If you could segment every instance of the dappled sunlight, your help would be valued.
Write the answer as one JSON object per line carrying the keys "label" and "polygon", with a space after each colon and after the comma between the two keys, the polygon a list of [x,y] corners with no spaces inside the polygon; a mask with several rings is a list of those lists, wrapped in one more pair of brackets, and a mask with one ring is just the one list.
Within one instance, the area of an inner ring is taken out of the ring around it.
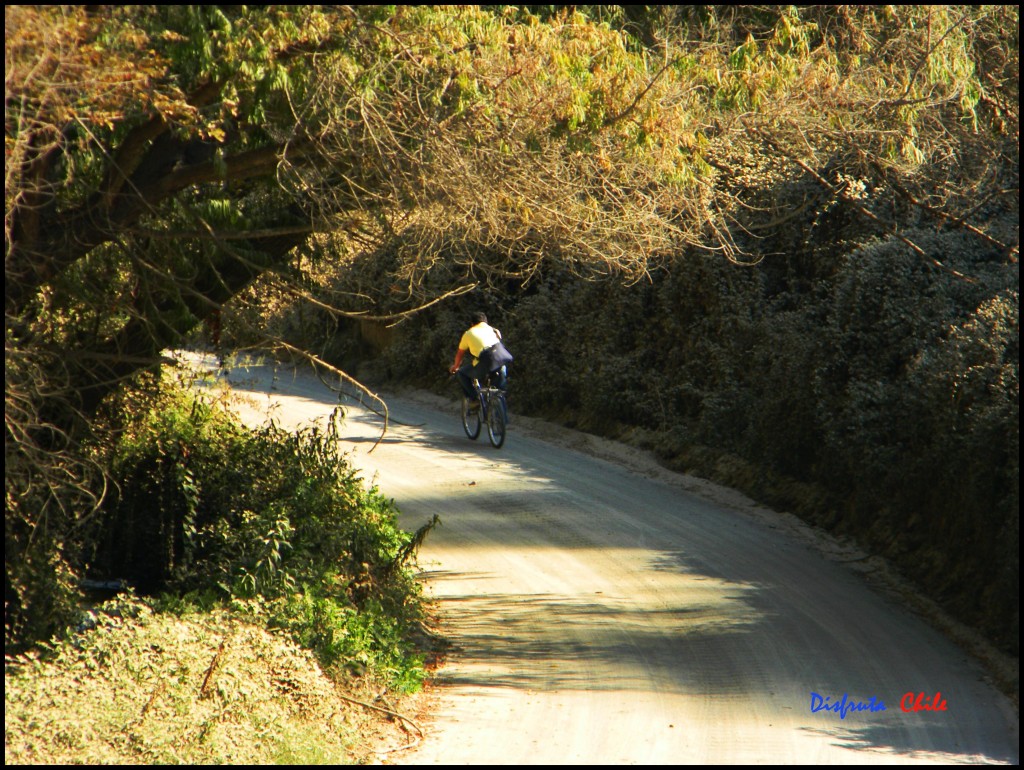
{"label": "dappled sunlight", "polygon": [[[744,515],[722,495],[697,497],[678,486],[638,474],[623,465],[564,446],[553,446],[512,423],[507,444],[499,450],[464,436],[454,399],[389,398],[388,432],[380,415],[349,403],[337,431],[347,458],[365,479],[397,502],[402,526],[411,532],[436,515],[439,521],[417,553],[421,580],[439,613],[440,631],[451,645],[431,689],[441,700],[440,750],[416,753],[414,761],[451,763],[495,756],[494,747],[514,724],[531,734],[531,761],[688,763],[723,762],[758,764],[794,757],[817,764],[1013,762],[1014,750],[994,752],[980,747],[1004,745],[1005,724],[983,705],[986,688],[927,627],[866,591],[857,577],[757,518]],[[255,422],[271,414],[283,425],[324,427],[339,398],[313,377],[280,374],[268,385],[269,367],[229,373]],[[934,686],[952,694],[949,711],[909,715],[898,710],[899,696],[908,689]],[[811,709],[810,693],[886,700],[887,711],[839,715]]]}
{"label": "dappled sunlight", "polygon": [[[545,687],[636,691],[654,687],[660,691],[697,692],[704,690],[697,671],[682,664],[688,651],[731,634],[750,632],[758,620],[741,601],[731,597],[735,587],[698,586],[672,606],[664,606],[659,598],[610,597],[597,590],[592,596],[492,593],[468,595],[437,594],[443,603],[446,622],[459,642],[452,669],[444,678],[445,682],[536,689]],[[739,680],[719,683],[725,691],[743,686]]]}

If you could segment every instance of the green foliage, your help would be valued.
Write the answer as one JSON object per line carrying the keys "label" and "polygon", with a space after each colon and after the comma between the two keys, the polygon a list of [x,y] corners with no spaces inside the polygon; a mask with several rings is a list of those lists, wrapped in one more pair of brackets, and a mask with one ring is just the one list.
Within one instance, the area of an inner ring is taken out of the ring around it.
{"label": "green foliage", "polygon": [[408,638],[409,618],[387,609],[376,599],[366,600],[358,610],[342,597],[312,586],[304,586],[302,591],[290,593],[260,605],[250,602],[234,605],[247,613],[265,621],[269,627],[286,630],[296,642],[316,653],[319,661],[328,671],[343,671],[353,675],[361,675],[369,671],[397,692],[410,693],[419,690],[426,677],[422,655],[416,652]]}
{"label": "green foliage", "polygon": [[119,492],[101,511],[103,519],[91,568],[94,575],[126,579],[147,594],[162,594],[161,607],[181,611],[223,601],[259,620],[289,630],[298,642],[313,649],[327,667],[372,672],[394,686],[415,687],[422,678],[421,662],[406,639],[419,614],[418,589],[405,564],[410,535],[397,528],[395,507],[374,489],[367,490],[336,447],[336,423],[291,434],[270,423],[257,431],[243,428],[217,400],[170,385],[161,386],[144,419],[126,424],[110,467]]}

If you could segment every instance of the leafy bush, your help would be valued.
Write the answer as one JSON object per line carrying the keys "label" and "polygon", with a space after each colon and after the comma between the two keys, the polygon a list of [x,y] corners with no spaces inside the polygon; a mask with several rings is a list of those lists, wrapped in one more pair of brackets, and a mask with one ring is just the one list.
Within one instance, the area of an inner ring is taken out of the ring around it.
{"label": "leafy bush", "polygon": [[971,248],[963,236],[916,234],[915,239],[950,264],[976,277],[972,282],[936,273],[894,241],[872,244],[851,255],[837,283],[824,333],[832,344],[821,346],[812,378],[822,442],[819,474],[848,499],[842,527],[858,533],[924,583],[962,617],[982,628],[1008,649],[1017,649],[1018,564],[1015,545],[1018,531],[1019,407],[1019,300],[1017,272]]}
{"label": "leafy bush", "polygon": [[118,492],[107,507],[90,570],[94,577],[127,579],[144,594],[164,595],[159,606],[180,611],[229,601],[238,609],[289,630],[297,640],[315,650],[327,666],[377,670],[398,686],[414,687],[420,682],[420,662],[407,638],[420,617],[419,591],[407,567],[412,536],[397,527],[395,507],[374,488],[368,490],[337,448],[336,429],[341,416],[336,413],[326,428],[314,427],[292,434],[271,423],[254,430],[242,426],[216,397],[196,393],[171,383],[162,385],[145,417],[123,432],[111,465]]}

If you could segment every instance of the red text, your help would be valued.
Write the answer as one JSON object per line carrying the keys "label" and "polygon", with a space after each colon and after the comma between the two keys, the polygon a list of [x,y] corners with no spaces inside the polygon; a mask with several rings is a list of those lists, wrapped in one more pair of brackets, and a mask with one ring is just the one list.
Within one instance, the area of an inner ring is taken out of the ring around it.
{"label": "red text", "polygon": [[933,697],[925,697],[924,693],[918,693],[908,692],[902,698],[900,702],[901,710],[905,712],[934,711],[947,711],[947,701],[941,697],[941,693],[937,692]]}

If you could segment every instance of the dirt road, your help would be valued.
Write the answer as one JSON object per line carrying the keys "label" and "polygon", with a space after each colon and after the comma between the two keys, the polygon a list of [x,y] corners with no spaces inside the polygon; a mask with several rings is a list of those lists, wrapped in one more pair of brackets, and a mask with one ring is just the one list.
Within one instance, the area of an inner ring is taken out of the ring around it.
{"label": "dirt road", "polygon": [[[425,764],[828,763],[1018,763],[1018,722],[1014,707],[989,682],[978,664],[899,602],[871,588],[856,558],[786,517],[754,505],[740,495],[685,476],[667,473],[636,452],[514,415],[504,449],[465,438],[451,400],[418,393],[388,400],[394,422],[382,443],[369,453],[380,432],[380,418],[353,406],[343,430],[354,464],[400,505],[406,529],[414,529],[437,513],[442,521],[419,552],[426,585],[438,602],[453,649],[432,691],[437,699],[424,741],[414,750],[389,756],[388,762]],[[257,411],[272,403],[282,424],[300,424],[325,416],[337,399],[312,376],[280,373],[271,385],[266,372],[239,370],[231,378],[237,389],[252,393]]]}

